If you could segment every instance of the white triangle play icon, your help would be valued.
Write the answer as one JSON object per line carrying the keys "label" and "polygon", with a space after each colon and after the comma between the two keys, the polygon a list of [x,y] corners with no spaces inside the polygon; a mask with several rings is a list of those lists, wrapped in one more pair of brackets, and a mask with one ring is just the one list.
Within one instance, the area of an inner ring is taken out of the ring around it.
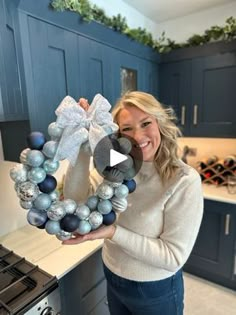
{"label": "white triangle play icon", "polygon": [[120,163],[126,160],[127,160],[127,156],[124,155],[112,149],[110,151],[110,167],[111,167]]}

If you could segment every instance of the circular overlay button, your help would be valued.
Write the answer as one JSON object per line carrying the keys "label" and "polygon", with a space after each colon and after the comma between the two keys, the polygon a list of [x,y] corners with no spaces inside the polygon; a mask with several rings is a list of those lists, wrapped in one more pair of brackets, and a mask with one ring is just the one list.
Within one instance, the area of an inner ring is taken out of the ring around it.
{"label": "circular overlay button", "polygon": [[137,142],[132,138],[125,135],[121,135],[118,133],[114,133],[105,137],[99,141],[95,148],[93,156],[94,165],[99,174],[104,178],[109,181],[116,182],[120,182],[134,178],[140,169],[142,165],[143,159],[142,151]]}

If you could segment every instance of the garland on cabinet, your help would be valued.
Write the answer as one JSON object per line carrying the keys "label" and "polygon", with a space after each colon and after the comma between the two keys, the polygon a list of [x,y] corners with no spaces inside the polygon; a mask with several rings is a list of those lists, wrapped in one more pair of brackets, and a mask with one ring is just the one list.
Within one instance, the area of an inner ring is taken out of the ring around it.
{"label": "garland on cabinet", "polygon": [[226,19],[225,25],[221,27],[216,25],[206,30],[203,35],[195,34],[189,38],[186,42],[180,43],[176,43],[175,41],[165,37],[165,32],[162,32],[161,36],[158,40],[154,40],[151,33],[145,29],[140,27],[135,29],[131,28],[127,25],[126,18],[119,15],[110,17],[106,16],[105,11],[95,5],[91,5],[88,0],[51,0],[51,6],[58,11],[70,10],[79,13],[84,21],[89,22],[94,20],[103,24],[127,36],[140,43],[151,47],[160,53],[167,53],[175,49],[202,45],[206,43],[218,41],[230,41],[236,38],[236,19],[232,16]]}

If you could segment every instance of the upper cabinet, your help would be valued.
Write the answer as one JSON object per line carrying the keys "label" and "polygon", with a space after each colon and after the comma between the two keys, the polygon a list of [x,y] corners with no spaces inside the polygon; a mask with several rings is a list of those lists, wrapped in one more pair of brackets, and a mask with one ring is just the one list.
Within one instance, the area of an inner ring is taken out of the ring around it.
{"label": "upper cabinet", "polygon": [[166,56],[164,61],[160,66],[160,86],[161,88],[160,99],[164,104],[173,106],[176,112],[180,126],[183,132],[184,136],[207,137],[236,137],[236,117],[234,113],[236,94],[235,86],[236,70],[236,41],[229,44],[222,43],[215,45],[213,44],[205,45],[201,52],[201,47],[196,49],[194,55],[186,53],[187,49],[183,50],[184,54],[181,57],[181,50],[175,55],[176,59],[170,56],[170,62]]}
{"label": "upper cabinet", "polygon": [[8,1],[0,0],[0,75],[0,122],[2,122],[28,119],[28,114],[23,73],[21,48],[19,39],[18,24],[18,19],[16,9],[14,5],[14,1]]}

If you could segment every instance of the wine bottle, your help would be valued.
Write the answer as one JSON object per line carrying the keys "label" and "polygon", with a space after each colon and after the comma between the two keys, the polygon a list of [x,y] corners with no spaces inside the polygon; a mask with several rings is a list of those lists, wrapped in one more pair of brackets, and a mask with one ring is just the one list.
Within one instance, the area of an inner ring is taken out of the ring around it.
{"label": "wine bottle", "polygon": [[218,163],[213,166],[213,167],[217,173],[221,173],[225,168],[224,167],[221,163]]}
{"label": "wine bottle", "polygon": [[218,176],[214,177],[213,180],[214,184],[219,185],[223,183],[224,181],[222,177]]}
{"label": "wine bottle", "polygon": [[218,161],[218,157],[216,155],[212,155],[214,156],[209,157],[206,162],[207,165],[209,166],[214,164]]}
{"label": "wine bottle", "polygon": [[236,156],[234,155],[231,155],[227,156],[224,160],[224,166],[229,168],[235,165],[236,163]]}
{"label": "wine bottle", "polygon": [[207,179],[210,179],[214,174],[214,172],[213,171],[209,169],[210,170],[206,170],[204,173],[204,177]]}

